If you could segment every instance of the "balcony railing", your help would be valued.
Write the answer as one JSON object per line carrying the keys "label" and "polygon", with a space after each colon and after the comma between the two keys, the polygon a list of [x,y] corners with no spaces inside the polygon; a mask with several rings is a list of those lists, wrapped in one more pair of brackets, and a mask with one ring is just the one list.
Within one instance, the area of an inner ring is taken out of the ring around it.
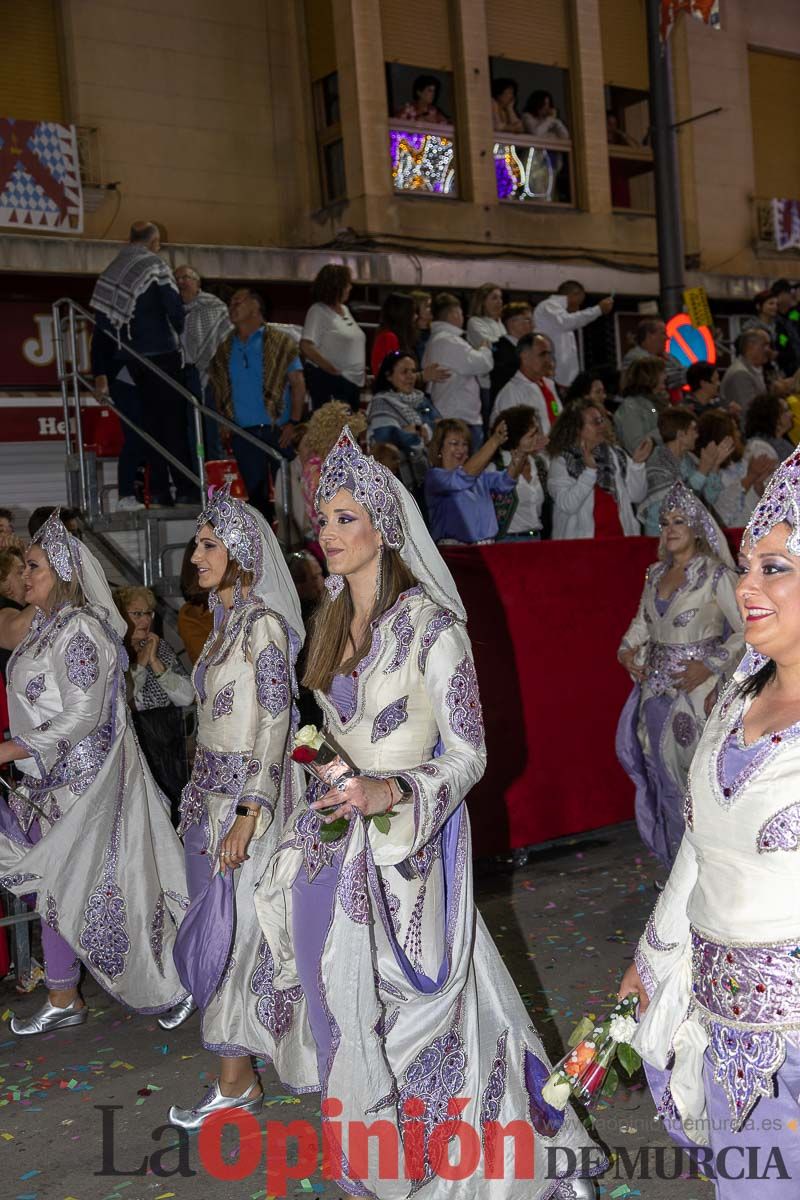
{"label": "balcony railing", "polygon": [[393,184],[396,192],[455,197],[457,193],[456,158],[453,126],[440,124],[432,125],[408,121],[389,120],[389,128],[391,165]]}
{"label": "balcony railing", "polygon": [[498,200],[504,201],[554,205],[569,205],[573,203],[574,192],[572,142],[565,139],[546,139],[523,134],[515,134],[513,142],[500,141],[494,142],[493,151]]}
{"label": "balcony railing", "polygon": [[654,168],[652,149],[648,147],[608,144],[612,205],[613,209],[632,213],[651,214],[655,212]]}

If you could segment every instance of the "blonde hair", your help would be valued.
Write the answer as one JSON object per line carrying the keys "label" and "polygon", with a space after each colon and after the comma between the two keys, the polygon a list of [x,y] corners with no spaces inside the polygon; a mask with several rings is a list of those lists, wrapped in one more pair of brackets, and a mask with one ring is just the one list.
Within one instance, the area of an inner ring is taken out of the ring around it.
{"label": "blonde hair", "polygon": [[499,284],[491,283],[486,283],[479,286],[472,295],[469,308],[469,316],[485,316],[485,304],[489,294],[496,290],[500,291],[502,297],[502,289]]}
{"label": "blonde hair", "polygon": [[127,617],[127,608],[138,598],[142,598],[147,607],[155,612],[156,606],[156,598],[152,590],[146,587],[134,585],[118,588],[114,590],[112,597],[118,609],[123,617]]}
{"label": "blonde hair", "polygon": [[348,425],[355,439],[367,429],[367,421],[365,415],[359,411],[353,412],[345,402],[333,400],[323,405],[313,413],[308,423],[305,441],[307,448],[323,460],[332,449],[345,426]]}
{"label": "blonde hair", "polygon": [[86,605],[86,598],[75,572],[71,581],[64,581],[53,571],[56,580],[48,597],[48,603],[51,610],[63,604],[68,604],[78,607]]}

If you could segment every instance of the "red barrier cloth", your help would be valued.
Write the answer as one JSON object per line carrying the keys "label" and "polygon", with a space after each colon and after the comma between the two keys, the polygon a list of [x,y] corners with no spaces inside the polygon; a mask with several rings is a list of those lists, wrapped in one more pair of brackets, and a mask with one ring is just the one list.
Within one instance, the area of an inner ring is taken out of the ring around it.
{"label": "red barrier cloth", "polygon": [[619,538],[615,539],[503,544],[460,548],[442,547],[468,613],[468,628],[474,651],[486,729],[488,761],[485,777],[468,797],[475,857],[490,855],[633,818],[634,790],[614,755],[617,719],[631,688],[630,678],[616,660],[619,643],[635,613],[643,587],[646,567],[657,559],[656,538]]}

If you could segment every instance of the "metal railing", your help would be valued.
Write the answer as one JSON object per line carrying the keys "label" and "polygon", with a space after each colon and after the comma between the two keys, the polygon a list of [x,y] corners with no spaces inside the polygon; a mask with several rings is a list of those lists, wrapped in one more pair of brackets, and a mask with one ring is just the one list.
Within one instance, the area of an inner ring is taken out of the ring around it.
{"label": "metal railing", "polygon": [[[176,470],[206,493],[205,453],[202,423],[203,418],[209,419],[260,449],[266,455],[281,464],[287,462],[280,453],[231,420],[200,402],[186,387],[176,381],[153,362],[122,342],[118,334],[97,327],[94,316],[74,300],[64,297],[53,303],[53,323],[57,368],[63,403],[68,472],[78,472],[78,505],[90,520],[101,516],[97,492],[91,485],[83,439],[81,400],[81,387],[95,396],[95,383],[79,369],[77,317],[91,325],[96,335],[108,337],[126,356],[140,364],[166,384],[192,408],[198,473],[189,469],[118,407],[110,396],[103,395],[103,403],[115,412],[121,421],[164,458]],[[290,481],[288,470],[282,491],[284,514],[287,525],[290,508]],[[74,419],[74,439],[71,423]]]}

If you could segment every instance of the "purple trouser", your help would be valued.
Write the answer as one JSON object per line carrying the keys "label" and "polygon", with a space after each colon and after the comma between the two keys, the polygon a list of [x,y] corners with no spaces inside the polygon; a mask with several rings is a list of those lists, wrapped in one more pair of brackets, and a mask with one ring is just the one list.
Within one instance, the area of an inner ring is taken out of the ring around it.
{"label": "purple trouser", "polygon": [[[51,990],[66,990],[75,987],[79,983],[81,963],[73,949],[61,936],[42,920],[41,934],[46,986]],[[38,843],[42,836],[39,821],[34,819],[28,832],[29,838],[32,844]]]}
{"label": "purple trouser", "polygon": [[[709,1177],[715,1176],[716,1198],[722,1200],[795,1200],[800,1192],[800,1048],[787,1041],[785,1062],[775,1077],[776,1096],[760,1097],[740,1132],[733,1131],[730,1109],[723,1088],[713,1080],[713,1066],[707,1050],[705,1055],[703,1077],[709,1126],[708,1133],[712,1158],[707,1168],[700,1165],[701,1173]],[[645,1065],[647,1079],[655,1101],[659,1102],[669,1081],[670,1073]],[[685,1133],[681,1123],[666,1118],[663,1124],[677,1145],[703,1152]]]}
{"label": "purple trouser", "polygon": [[308,1018],[316,1046],[320,1085],[324,1087],[332,1039],[331,1028],[321,992],[322,985],[320,962],[329,929],[340,868],[337,864],[322,869],[312,882],[308,880],[302,867],[292,887],[292,932],[297,972],[306,999]]}

